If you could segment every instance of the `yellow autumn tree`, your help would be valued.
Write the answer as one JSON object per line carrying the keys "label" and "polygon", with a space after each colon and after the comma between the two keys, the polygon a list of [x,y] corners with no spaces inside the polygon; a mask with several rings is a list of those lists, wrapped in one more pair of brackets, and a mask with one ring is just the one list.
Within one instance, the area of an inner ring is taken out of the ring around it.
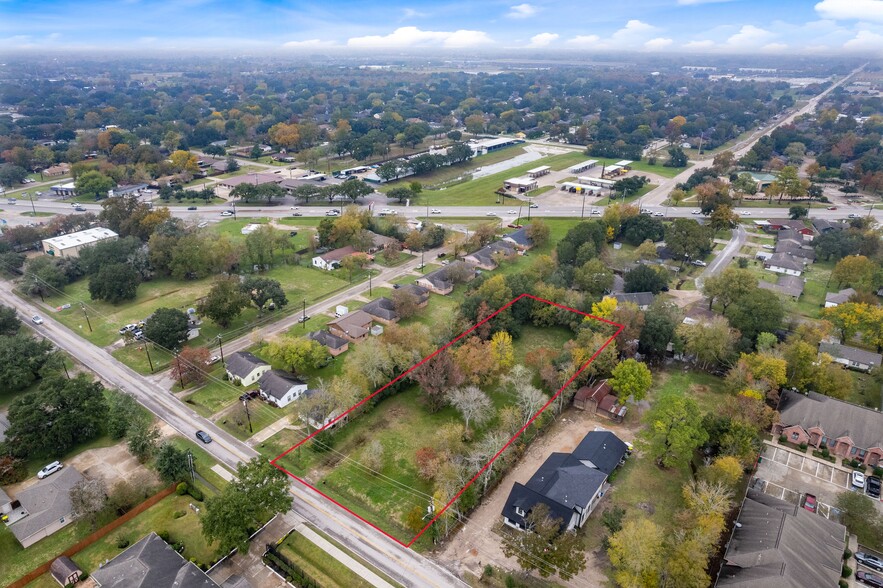
{"label": "yellow autumn tree", "polygon": [[493,359],[499,371],[508,371],[514,364],[514,348],[511,335],[507,332],[503,331],[499,331],[491,337],[491,351]]}
{"label": "yellow autumn tree", "polygon": [[[592,314],[597,317],[606,319],[610,318],[617,307],[617,300],[612,297],[605,297],[600,301],[592,304]],[[585,320],[591,320],[588,316]]]}

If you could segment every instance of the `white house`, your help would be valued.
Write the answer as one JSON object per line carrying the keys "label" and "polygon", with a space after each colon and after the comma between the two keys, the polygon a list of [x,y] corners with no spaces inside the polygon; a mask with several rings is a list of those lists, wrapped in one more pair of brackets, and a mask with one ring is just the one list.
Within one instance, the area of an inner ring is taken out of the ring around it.
{"label": "white house", "polygon": [[856,294],[856,290],[852,288],[847,288],[835,293],[827,293],[825,300],[825,308],[832,308],[849,301],[850,297]]}
{"label": "white house", "polygon": [[312,259],[312,265],[317,268],[329,271],[339,268],[341,260],[349,255],[356,253],[355,247],[347,246],[342,248],[336,249],[320,255],[316,256]]}
{"label": "white house", "polygon": [[782,253],[774,253],[770,258],[764,261],[764,268],[777,273],[795,276],[800,276],[805,268],[806,265],[786,254]]}
{"label": "white house", "polygon": [[226,361],[226,370],[229,380],[234,382],[238,382],[243,386],[249,386],[259,381],[262,376],[271,369],[271,366],[259,358],[248,352],[235,352],[227,356]]}
{"label": "white house", "polygon": [[259,384],[260,395],[266,400],[272,402],[280,407],[284,407],[301,397],[306,391],[307,387],[306,383],[282,371],[276,370],[271,370],[266,372],[260,377]]}

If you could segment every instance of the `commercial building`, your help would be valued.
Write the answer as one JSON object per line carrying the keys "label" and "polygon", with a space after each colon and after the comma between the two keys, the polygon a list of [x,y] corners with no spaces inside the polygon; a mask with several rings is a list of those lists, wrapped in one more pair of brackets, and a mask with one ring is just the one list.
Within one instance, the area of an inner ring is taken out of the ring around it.
{"label": "commercial building", "polygon": [[550,166],[541,166],[527,171],[526,173],[529,178],[534,179],[538,178],[545,175],[549,174],[552,170]]}
{"label": "commercial building", "polygon": [[538,184],[536,180],[528,177],[519,177],[515,178],[511,178],[504,181],[504,189],[521,193],[528,192],[538,188]]}
{"label": "commercial building", "polygon": [[42,241],[43,249],[44,253],[57,257],[78,257],[80,250],[84,247],[92,245],[102,241],[118,238],[118,234],[109,229],[101,227],[96,227],[81,231],[47,239]]}
{"label": "commercial building", "polygon": [[578,174],[586,171],[593,168],[598,164],[598,160],[588,160],[575,165],[568,168],[568,172],[571,174]]}

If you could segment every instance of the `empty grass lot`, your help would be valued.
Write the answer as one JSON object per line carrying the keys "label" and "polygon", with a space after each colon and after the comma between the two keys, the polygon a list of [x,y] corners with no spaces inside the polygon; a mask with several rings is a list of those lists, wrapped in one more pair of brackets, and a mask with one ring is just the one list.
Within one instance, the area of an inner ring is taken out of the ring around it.
{"label": "empty grass lot", "polygon": [[279,551],[287,558],[300,567],[323,588],[371,588],[371,584],[356,574],[343,564],[326,553],[319,547],[304,536],[297,532],[293,532],[278,547]]}
{"label": "empty grass lot", "polygon": [[468,161],[437,169],[431,173],[418,176],[411,176],[385,184],[379,190],[383,192],[401,186],[406,186],[414,181],[420,181],[424,186],[429,187],[449,182],[458,178],[468,176],[477,169],[483,166],[494,164],[513,158],[524,153],[524,147],[517,145],[475,157]]}

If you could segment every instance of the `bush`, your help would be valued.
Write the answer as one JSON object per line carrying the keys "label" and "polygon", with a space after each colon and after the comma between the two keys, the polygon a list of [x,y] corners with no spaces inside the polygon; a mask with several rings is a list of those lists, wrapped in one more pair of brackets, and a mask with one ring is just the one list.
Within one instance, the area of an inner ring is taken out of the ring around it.
{"label": "bush", "polygon": [[170,536],[168,531],[167,530],[164,530],[157,532],[157,534],[161,539],[167,543],[171,542],[170,541]]}
{"label": "bush", "polygon": [[180,496],[182,496],[188,493],[188,484],[185,482],[180,482],[176,487],[176,494]]}
{"label": "bush", "polygon": [[787,442],[787,436],[785,435],[780,435],[778,440],[780,443],[784,443]]}
{"label": "bush", "polygon": [[844,580],[839,580],[839,588],[849,588],[849,583]]}
{"label": "bush", "polygon": [[848,578],[850,577],[852,573],[852,569],[847,565],[843,565],[841,576],[843,578]]}
{"label": "bush", "polygon": [[174,519],[179,519],[187,514],[185,510],[178,510],[180,511],[176,511],[172,514]]}
{"label": "bush", "polygon": [[506,588],[516,588],[516,584],[517,585],[515,580],[511,575],[507,575],[505,579],[505,584]]}
{"label": "bush", "polygon": [[800,443],[799,446],[800,449],[804,451],[807,449],[808,445],[805,443]]}
{"label": "bush", "polygon": [[483,576],[485,577],[489,577],[487,578],[493,577],[494,573],[494,569],[492,565],[488,564],[484,566]]}
{"label": "bush", "polygon": [[749,259],[742,257],[741,257],[737,259],[737,264],[740,269],[744,269],[748,267],[749,263]]}
{"label": "bush", "polygon": [[128,547],[130,543],[129,539],[122,535],[118,535],[116,538],[116,544],[117,548],[122,549]]}
{"label": "bush", "polygon": [[828,448],[825,444],[825,446],[823,446],[821,450],[821,454],[826,458],[830,456],[830,453]]}
{"label": "bush", "polygon": [[204,496],[202,491],[194,485],[188,487],[187,492],[192,498],[198,502],[202,502],[204,500]]}
{"label": "bush", "polygon": [[846,560],[852,557],[852,552],[851,550],[847,548],[844,552],[843,555],[843,559]]}
{"label": "bush", "polygon": [[876,477],[883,477],[883,467],[875,466],[873,470],[873,475]]}

